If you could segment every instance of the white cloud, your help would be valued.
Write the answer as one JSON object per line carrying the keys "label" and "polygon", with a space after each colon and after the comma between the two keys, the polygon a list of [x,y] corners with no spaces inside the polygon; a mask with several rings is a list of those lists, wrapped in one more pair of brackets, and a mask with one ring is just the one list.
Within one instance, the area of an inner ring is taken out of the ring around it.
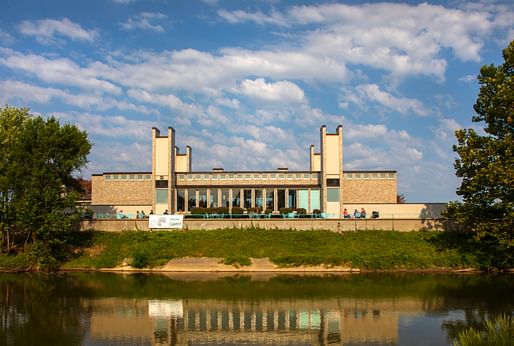
{"label": "white cloud", "polygon": [[[370,3],[361,5],[329,4],[306,6],[293,6],[282,12],[272,11],[268,14],[257,12],[219,10],[218,15],[229,23],[253,22],[258,24],[294,27],[299,30],[296,36],[299,42],[299,52],[307,56],[328,58],[340,65],[352,64],[369,66],[390,72],[393,76],[418,75],[432,75],[443,81],[447,63],[442,54],[443,49],[451,49],[457,58],[464,61],[480,61],[480,48],[488,41],[493,30],[500,30],[506,32],[514,31],[512,19],[512,8],[503,8],[495,7],[494,11],[486,7],[455,9],[424,3],[415,5],[388,3]],[[308,25],[315,25],[316,29],[312,30]]]}
{"label": "white cloud", "polygon": [[181,113],[180,116],[185,115],[196,115],[202,112],[201,108],[197,105],[184,103],[181,99],[176,96],[172,94],[153,94],[148,92],[144,90],[138,90],[132,89],[128,91],[128,95],[133,98],[145,102],[155,104],[167,107],[170,109]]}
{"label": "white cloud", "polygon": [[10,34],[6,32],[4,32],[1,28],[0,31],[0,43],[5,45],[9,45],[15,42],[15,41],[14,37]]}
{"label": "white cloud", "polygon": [[164,32],[164,28],[160,25],[154,22],[167,18],[167,16],[161,13],[143,12],[138,15],[136,15],[129,19],[125,22],[120,24],[124,29],[128,30],[132,30],[137,29],[154,31],[159,32]]}
{"label": "white cloud", "polygon": [[116,115],[111,116],[98,114],[74,112],[67,113],[59,112],[54,113],[54,115],[60,119],[75,124],[80,128],[87,131],[87,133],[91,135],[112,138],[133,138],[146,141],[148,141],[149,136],[151,139],[151,128],[158,125],[152,121],[133,120],[124,116]]}
{"label": "white cloud", "polygon": [[260,11],[253,13],[248,12],[240,10],[232,11],[223,10],[219,10],[218,15],[226,21],[233,24],[238,23],[248,22],[252,22],[261,25],[265,25],[269,24],[276,25],[286,25],[286,20],[282,14],[274,10],[269,15],[261,12]]}
{"label": "white cloud", "polygon": [[18,30],[24,35],[29,36],[34,36],[40,43],[55,43],[58,37],[64,37],[78,41],[86,41],[93,42],[97,35],[97,31],[83,29],[80,25],[73,22],[66,18],[60,20],[50,19],[37,20],[36,22],[24,21],[17,26]]}
{"label": "white cloud", "polygon": [[50,59],[40,55],[30,54],[25,55],[9,49],[4,49],[0,48],[0,64],[15,70],[20,70],[31,74],[37,76],[40,80],[51,83],[56,83],[110,93],[118,95],[121,93],[121,89],[117,86],[107,81],[100,79],[100,75],[90,68],[84,68],[67,58],[62,58]]}
{"label": "white cloud", "polygon": [[401,97],[397,97],[385,91],[381,90],[379,86],[375,84],[364,84],[348,90],[344,96],[344,101],[354,103],[358,105],[368,104],[370,102],[375,102],[385,107],[400,113],[403,114],[413,113],[420,116],[426,116],[431,112],[419,100]]}
{"label": "white cloud", "polygon": [[457,80],[467,83],[471,83],[477,80],[477,76],[475,75],[467,75],[465,76],[461,77]]}
{"label": "white cloud", "polygon": [[280,81],[273,83],[266,83],[262,77],[254,80],[245,79],[240,85],[239,92],[253,99],[282,103],[302,103],[306,101],[304,91],[295,84],[288,81]]}
{"label": "white cloud", "polygon": [[86,109],[95,108],[99,110],[116,109],[127,111],[135,111],[146,114],[154,112],[146,107],[132,104],[123,100],[118,100],[111,98],[105,98],[98,95],[81,93],[82,94],[73,94],[63,90],[49,87],[45,88],[17,81],[5,80],[7,81],[0,81],[0,101],[6,102],[14,100],[22,100],[24,103],[33,102],[45,104],[55,99],[59,100],[67,104]]}

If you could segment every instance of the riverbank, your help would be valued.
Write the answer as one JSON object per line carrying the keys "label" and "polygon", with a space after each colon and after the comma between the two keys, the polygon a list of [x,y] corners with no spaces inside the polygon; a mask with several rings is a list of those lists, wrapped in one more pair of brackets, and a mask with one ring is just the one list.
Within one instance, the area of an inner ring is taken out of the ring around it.
{"label": "riverbank", "polygon": [[[118,233],[89,231],[70,234],[66,241],[67,249],[58,260],[62,263],[61,270],[113,270],[124,271],[144,269],[154,271],[281,271],[287,272],[324,271],[350,272],[354,271],[397,270],[448,270],[452,271],[484,268],[488,258],[461,234],[452,232],[413,232],[367,231],[336,233],[328,231],[307,231],[244,229],[226,229],[207,231],[164,231],[160,232],[128,231]],[[31,268],[30,259],[24,252],[16,255],[0,254],[0,268],[8,270],[25,270]]]}

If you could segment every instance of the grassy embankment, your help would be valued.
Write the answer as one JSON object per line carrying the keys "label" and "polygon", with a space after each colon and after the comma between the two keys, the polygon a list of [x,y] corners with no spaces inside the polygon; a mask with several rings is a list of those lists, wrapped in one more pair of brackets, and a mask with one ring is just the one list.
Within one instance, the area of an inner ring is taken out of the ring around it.
{"label": "grassy embankment", "polygon": [[[447,233],[371,231],[351,232],[340,234],[327,231],[301,231],[246,229],[226,229],[211,231],[184,231],[162,232],[127,231],[119,233],[91,232],[83,232],[70,235],[68,242],[70,247],[62,259],[64,268],[110,268],[118,266],[127,260],[136,268],[155,267],[163,265],[173,258],[190,257],[211,257],[222,258],[225,264],[240,265],[250,265],[250,258],[268,258],[273,262],[282,266],[317,265],[322,264],[329,266],[339,265],[366,270],[433,269],[444,268],[454,269],[465,268],[477,268],[481,266],[479,254],[466,247],[465,242],[456,234]],[[22,269],[30,265],[27,257],[22,253],[17,256],[0,254],[0,268],[9,269]]]}

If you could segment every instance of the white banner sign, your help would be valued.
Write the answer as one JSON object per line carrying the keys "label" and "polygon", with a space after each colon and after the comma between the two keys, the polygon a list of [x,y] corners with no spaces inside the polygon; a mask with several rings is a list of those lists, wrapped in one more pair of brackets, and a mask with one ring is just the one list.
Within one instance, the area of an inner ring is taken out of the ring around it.
{"label": "white banner sign", "polygon": [[157,215],[151,214],[153,215],[149,215],[149,228],[154,229],[152,228],[171,229],[183,229],[183,223],[184,215]]}

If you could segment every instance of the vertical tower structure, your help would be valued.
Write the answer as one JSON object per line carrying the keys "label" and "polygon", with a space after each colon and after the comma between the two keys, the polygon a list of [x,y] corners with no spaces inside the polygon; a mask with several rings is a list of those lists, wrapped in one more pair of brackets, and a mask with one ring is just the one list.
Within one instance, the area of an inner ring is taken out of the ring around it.
{"label": "vertical tower structure", "polygon": [[180,154],[178,149],[175,145],[175,131],[172,127],[168,127],[166,136],[162,136],[157,128],[152,128],[152,181],[153,199],[152,210],[157,214],[162,214],[165,210],[172,211],[176,209],[176,172],[186,173],[191,171],[191,148],[188,146],[185,154]]}
{"label": "vertical tower structure", "polygon": [[320,129],[320,168],[321,202],[321,210],[330,215],[341,215],[343,211],[343,149],[343,129],[342,125],[337,126],[336,133],[328,133],[324,124]]}

